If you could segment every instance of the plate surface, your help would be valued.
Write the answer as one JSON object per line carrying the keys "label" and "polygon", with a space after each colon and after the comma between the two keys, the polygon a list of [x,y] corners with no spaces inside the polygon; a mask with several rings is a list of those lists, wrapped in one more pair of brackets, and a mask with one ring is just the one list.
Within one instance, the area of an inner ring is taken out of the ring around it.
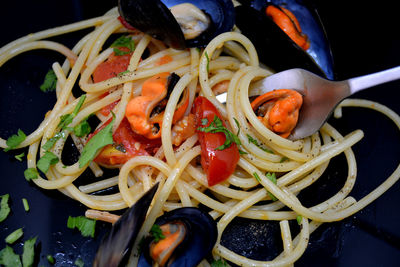
{"label": "plate surface", "polygon": [[[26,160],[19,162],[13,157],[27,149],[5,153],[0,151],[0,195],[10,193],[12,213],[0,226],[0,241],[16,228],[24,227],[24,235],[21,241],[37,235],[40,255],[37,259],[39,265],[47,265],[46,255],[51,254],[56,258],[56,266],[70,266],[80,257],[86,266],[90,266],[101,237],[109,227],[102,222],[97,225],[95,239],[84,238],[77,232],[66,228],[67,217],[83,215],[85,207],[55,191],[44,191],[25,181],[23,172],[26,168]],[[323,225],[310,239],[310,245],[296,266],[397,266],[400,261],[400,234],[398,204],[400,200],[400,183],[397,183],[379,199],[362,211],[341,222]],[[360,6],[349,1],[317,0],[317,5],[331,42],[338,79],[344,79],[393,67],[400,63],[400,35],[386,30],[395,28],[398,24],[396,12],[388,6],[366,5]],[[44,76],[54,61],[62,62],[62,58],[55,53],[37,50],[15,58],[0,68],[0,89],[2,93],[0,100],[0,136],[6,138],[21,128],[26,133],[33,132],[47,111],[52,108],[56,97],[51,93],[42,93],[39,88]],[[347,108],[342,119],[329,121],[342,133],[346,134],[356,129],[364,129],[365,138],[354,147],[358,165],[358,180],[351,195],[358,200],[372,190],[394,171],[400,159],[400,133],[390,121],[382,115],[368,110]],[[104,14],[117,1],[103,1],[85,0],[57,1],[41,0],[37,1],[21,0],[2,3],[0,46],[27,34]],[[269,259],[279,252],[273,232],[277,225],[237,220],[223,233],[224,244],[244,254],[261,259]],[[307,206],[327,198],[334,193],[330,186],[340,188],[348,170],[342,156],[334,160],[320,182],[314,186],[314,193],[304,192],[301,196]],[[400,114],[399,95],[400,82],[394,82],[368,89],[354,96],[381,102]],[[54,39],[71,47],[82,34],[70,34]],[[27,198],[31,209],[25,213],[21,198]],[[15,252],[22,253],[22,242],[13,246]],[[0,250],[6,245],[1,241]]]}

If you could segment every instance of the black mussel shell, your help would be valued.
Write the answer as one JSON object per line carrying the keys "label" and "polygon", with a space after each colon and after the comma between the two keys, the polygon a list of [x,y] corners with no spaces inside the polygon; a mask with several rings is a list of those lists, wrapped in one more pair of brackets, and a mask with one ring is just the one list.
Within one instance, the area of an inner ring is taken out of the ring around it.
{"label": "black mussel shell", "polygon": [[[169,46],[178,49],[183,49],[187,47],[196,47],[205,46],[214,37],[224,32],[229,31],[233,28],[235,17],[234,7],[231,0],[143,0],[119,0],[119,11],[121,16],[132,26],[148,34],[157,39],[161,40]],[[179,25],[168,8],[182,3],[190,3],[196,6],[208,15],[211,19],[211,24],[209,28],[197,37],[189,40],[185,40]]]}
{"label": "black mussel shell", "polygon": [[[261,39],[269,39],[265,40],[252,41],[264,46],[260,47],[256,46],[263,62],[265,58],[265,64],[269,65],[277,71],[288,69],[296,67],[303,68],[332,80],[335,78],[334,75],[333,58],[329,43],[322,23],[318,14],[317,9],[313,6],[311,1],[293,0],[241,0],[242,5],[261,11],[259,15],[268,18],[262,22],[260,21],[256,24],[265,23],[263,27],[250,29],[251,26],[243,26],[241,22],[236,22],[246,28],[244,34],[248,36],[248,31],[255,31],[254,35],[261,35]],[[288,36],[280,34],[280,37],[275,36],[275,31],[283,31],[278,27],[267,26],[266,24],[274,24],[272,20],[265,15],[265,10],[268,5],[272,5],[284,7],[291,11],[296,17],[299,22],[303,32],[307,35],[310,42],[310,47],[306,52],[295,44]],[[248,14],[246,10],[237,11],[237,20],[242,21],[248,19],[251,15],[255,16],[255,13]],[[305,56],[295,55],[300,53],[307,54],[308,59]],[[275,37],[277,44],[271,45]],[[271,64],[271,54],[274,59]],[[270,54],[266,51],[273,49]],[[275,60],[279,61],[275,67]],[[272,46],[265,47],[266,43]],[[299,60],[305,60],[302,64]],[[278,29],[272,30],[269,28],[276,28]],[[318,65],[317,68],[311,65]],[[265,36],[271,30],[272,32]],[[299,47],[295,49],[291,47]],[[239,18],[243,16],[246,18]],[[320,69],[317,71],[314,69]],[[281,47],[281,49],[276,48]],[[290,62],[292,60],[295,62]]]}
{"label": "black mussel shell", "polygon": [[[177,248],[174,252],[172,257],[173,259],[168,264],[169,267],[181,267],[179,266],[193,267],[197,266],[212,250],[217,239],[217,225],[213,218],[207,213],[197,208],[191,207],[187,207],[174,210],[166,213],[157,219],[155,223],[160,226],[167,223],[177,221],[184,223],[187,229],[188,234],[185,239]],[[150,240],[142,247],[143,250],[138,263],[138,267],[152,267],[152,260],[148,253],[148,249]]]}
{"label": "black mussel shell", "polygon": [[145,219],[149,207],[158,187],[158,182],[147,192],[131,207],[120,217],[118,221],[114,223],[109,233],[103,238],[95,257],[93,264],[94,267],[115,267],[120,265],[127,258],[139,231]]}

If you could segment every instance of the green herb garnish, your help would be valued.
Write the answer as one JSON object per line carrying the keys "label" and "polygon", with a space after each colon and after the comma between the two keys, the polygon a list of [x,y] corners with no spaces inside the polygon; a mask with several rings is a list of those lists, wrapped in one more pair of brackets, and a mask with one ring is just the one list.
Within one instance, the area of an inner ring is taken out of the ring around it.
{"label": "green herb garnish", "polygon": [[81,168],[90,162],[102,148],[108,145],[113,143],[112,130],[113,125],[115,118],[113,118],[113,120],[105,127],[92,137],[84,147],[82,151],[81,156],[79,160],[79,167]]}
{"label": "green herb garnish", "polygon": [[208,73],[209,71],[209,65],[210,61],[207,51],[205,51],[205,56],[207,60],[207,67],[206,68]]}
{"label": "green herb garnish", "polygon": [[6,219],[10,212],[11,211],[9,206],[8,203],[9,198],[9,194],[6,194],[1,196],[0,209],[0,222],[4,221]]}
{"label": "green herb garnish", "polygon": [[19,255],[15,254],[12,248],[8,246],[5,247],[5,248],[0,251],[0,265],[4,265],[6,267],[20,267],[22,266],[21,261]]}
{"label": "green herb garnish", "polygon": [[37,237],[35,237],[25,241],[24,244],[23,248],[22,261],[23,267],[30,267],[33,265],[34,259],[34,248],[36,241]]}
{"label": "green herb garnish", "polygon": [[288,160],[289,160],[289,158],[284,156],[284,157],[281,158],[280,163],[282,163]]}
{"label": "green herb garnish", "polygon": [[[112,43],[110,47],[113,47],[115,55],[120,56],[128,54],[134,51],[135,47],[135,44],[131,37],[127,36],[122,36],[120,37]],[[119,49],[117,49],[121,47],[125,47],[129,49],[129,51],[123,51]]]}
{"label": "green herb garnish", "polygon": [[253,175],[258,182],[261,182],[261,180],[259,176],[255,171],[253,174]]}
{"label": "green herb garnish", "polygon": [[86,94],[85,94],[80,97],[80,98],[72,113],[63,115],[60,117],[60,121],[57,127],[61,129],[65,129],[72,121],[74,118],[78,113],[84,102],[86,98]]}
{"label": "green herb garnish", "polygon": [[45,76],[45,77],[43,84],[40,86],[40,90],[44,92],[54,91],[56,89],[57,81],[57,77],[55,73],[52,69],[50,69]]}
{"label": "green herb garnish", "polygon": [[[275,176],[274,172],[273,174],[268,173],[268,175],[266,175],[266,177],[276,184],[276,177],[274,182],[274,180],[273,180]],[[267,192],[267,193],[270,197],[272,201],[276,201],[278,200],[273,194],[268,191]],[[257,181],[261,183],[261,180],[259,176],[255,171],[253,174],[253,175]]]}
{"label": "green herb garnish", "polygon": [[66,136],[67,135],[63,132],[58,132],[58,133],[53,136],[53,137],[48,140],[47,141],[42,147],[45,151],[47,151],[51,149],[60,138],[65,138]]}
{"label": "green herb garnish", "polygon": [[39,174],[36,168],[29,168],[24,171],[25,180],[26,179],[27,181],[31,181],[30,180],[38,178]]}
{"label": "green herb garnish", "polygon": [[49,151],[46,151],[44,155],[38,160],[37,164],[37,168],[43,172],[43,173],[47,173],[47,172],[52,164],[53,165],[59,162],[59,158],[53,153]]}
{"label": "green herb garnish", "polygon": [[219,259],[217,260],[213,260],[211,263],[211,267],[226,267],[230,266],[222,259]]}
{"label": "green herb garnish", "polygon": [[12,244],[20,238],[22,237],[23,233],[23,232],[22,228],[20,228],[14,231],[5,238],[5,242],[9,244]]}
{"label": "green herb garnish", "polygon": [[155,224],[151,227],[150,233],[153,237],[155,242],[159,242],[157,241],[164,239],[165,237],[163,234],[161,229],[159,225]]}
{"label": "green herb garnish", "polygon": [[234,143],[238,145],[241,145],[240,139],[234,134],[225,127],[224,127],[222,122],[220,118],[214,114],[214,118],[210,125],[206,127],[198,127],[197,130],[202,132],[209,133],[218,133],[220,132],[225,134],[226,138],[224,144],[214,149],[217,150],[223,150],[230,147],[232,143]]}
{"label": "green herb garnish", "polygon": [[84,267],[84,263],[82,259],[81,258],[77,258],[74,263],[77,267]]}
{"label": "green herb garnish", "polygon": [[85,119],[79,124],[75,126],[73,130],[75,135],[79,137],[82,137],[90,133],[91,132],[91,128],[87,120],[88,119]]}
{"label": "green herb garnish", "polygon": [[251,143],[252,143],[258,147],[262,150],[268,153],[274,154],[274,152],[263,147],[262,145],[258,143],[256,139],[254,139],[251,135],[247,134],[248,142]]}
{"label": "green herb garnish", "polygon": [[46,257],[48,262],[53,265],[55,262],[55,260],[53,256],[51,255],[47,255]]}
{"label": "green herb garnish", "polygon": [[25,155],[25,153],[23,152],[17,155],[15,155],[15,157],[18,161],[22,161],[22,157],[26,156]]}
{"label": "green herb garnish", "polygon": [[67,227],[71,229],[77,228],[77,229],[81,232],[82,236],[86,237],[91,236],[93,239],[95,231],[96,221],[97,220],[90,219],[83,216],[73,217],[69,216],[67,223]]}
{"label": "green herb garnish", "polygon": [[23,142],[26,138],[26,137],[25,133],[21,130],[19,129],[17,133],[18,134],[13,134],[12,136],[8,138],[6,142],[7,146],[4,150],[6,152],[13,149],[17,148],[18,145]]}
{"label": "green herb garnish", "polygon": [[121,72],[116,75],[118,76],[122,76],[129,73],[131,71],[127,70],[122,72]]}
{"label": "green herb garnish", "polygon": [[22,198],[22,202],[24,207],[24,209],[27,213],[30,209],[29,204],[26,198]]}
{"label": "green herb garnish", "polygon": [[301,225],[302,221],[302,216],[300,215],[299,214],[296,218],[298,225]]}

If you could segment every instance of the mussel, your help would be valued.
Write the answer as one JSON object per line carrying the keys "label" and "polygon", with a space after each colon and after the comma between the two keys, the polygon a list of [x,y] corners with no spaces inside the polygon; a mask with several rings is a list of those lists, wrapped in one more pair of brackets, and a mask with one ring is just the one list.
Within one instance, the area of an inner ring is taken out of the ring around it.
{"label": "mussel", "polygon": [[[171,47],[178,49],[183,49],[187,47],[197,47],[204,46],[213,38],[217,35],[232,29],[235,21],[233,4],[231,0],[128,0],[118,0],[119,12],[122,18],[130,25],[162,41]],[[186,32],[188,28],[192,31]],[[185,35],[183,29],[185,30]]]}
{"label": "mussel", "polygon": [[[158,240],[154,240],[155,236],[153,232],[142,241],[140,245],[140,255],[138,267],[153,266],[153,262],[157,262],[158,266],[197,266],[212,250],[217,239],[217,227],[216,223],[208,213],[197,208],[191,207],[181,208],[166,213],[157,219],[153,228],[161,230],[163,235],[159,231]],[[147,192],[114,223],[111,230],[103,239],[96,254],[93,266],[98,267],[102,266],[113,267],[120,266],[125,263],[140,229],[143,224],[147,212],[151,202],[158,187],[158,183]],[[172,238],[174,242],[169,242]]]}
{"label": "mussel", "polygon": [[[318,14],[317,10],[306,1],[298,0],[240,0],[242,5],[235,8],[236,14],[236,24],[241,31],[252,41],[257,49],[260,59],[263,63],[272,68],[276,71],[280,71],[292,68],[302,68],[329,79],[334,79],[333,60],[331,51],[324,28]],[[310,46],[306,51],[294,42],[279,26],[275,24],[271,18],[266,15],[266,9],[269,5],[281,9],[285,8],[294,14],[300,25],[302,31],[308,38]]]}

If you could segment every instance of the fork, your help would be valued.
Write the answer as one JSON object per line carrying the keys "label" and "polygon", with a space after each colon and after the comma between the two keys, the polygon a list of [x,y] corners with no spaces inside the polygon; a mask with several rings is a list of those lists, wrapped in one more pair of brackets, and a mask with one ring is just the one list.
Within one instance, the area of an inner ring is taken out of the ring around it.
{"label": "fork", "polygon": [[[309,136],[318,131],[330,116],[337,105],[345,98],[350,96],[359,91],[381,84],[395,80],[400,79],[400,66],[371,74],[340,81],[333,81],[327,80],[305,70],[296,68],[280,72],[258,81],[251,84],[249,91],[250,96],[261,95],[269,91],[277,89],[290,89],[295,90],[303,95],[303,104],[300,110],[298,122],[295,128],[289,137],[292,140],[297,140]],[[222,103],[226,102],[226,93],[217,96],[217,99]]]}

